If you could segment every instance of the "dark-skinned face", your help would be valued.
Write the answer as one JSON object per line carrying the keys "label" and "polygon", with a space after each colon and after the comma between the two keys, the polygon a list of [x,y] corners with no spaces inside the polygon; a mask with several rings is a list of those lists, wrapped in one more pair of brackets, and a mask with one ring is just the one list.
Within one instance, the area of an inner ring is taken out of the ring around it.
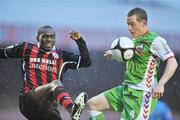
{"label": "dark-skinned face", "polygon": [[52,51],[53,48],[55,44],[56,39],[55,38],[55,33],[53,29],[49,28],[45,28],[40,32],[42,33],[38,35],[38,40],[40,44],[40,48],[45,51],[48,52]]}

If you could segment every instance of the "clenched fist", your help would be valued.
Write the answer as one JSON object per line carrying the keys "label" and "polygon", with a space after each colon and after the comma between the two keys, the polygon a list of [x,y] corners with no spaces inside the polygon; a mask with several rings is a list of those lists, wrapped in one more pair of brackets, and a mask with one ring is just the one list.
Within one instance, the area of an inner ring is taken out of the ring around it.
{"label": "clenched fist", "polygon": [[74,40],[79,40],[81,37],[80,33],[75,31],[71,31],[70,33],[70,37]]}

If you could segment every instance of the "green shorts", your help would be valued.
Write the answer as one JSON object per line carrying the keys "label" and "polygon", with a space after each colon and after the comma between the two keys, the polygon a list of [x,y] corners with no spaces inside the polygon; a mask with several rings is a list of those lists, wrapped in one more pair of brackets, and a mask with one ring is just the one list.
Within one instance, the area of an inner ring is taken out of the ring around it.
{"label": "green shorts", "polygon": [[131,88],[130,88],[127,86],[117,86],[119,87],[115,87],[109,90],[104,92],[104,94],[107,100],[112,107],[114,111],[122,113],[121,114],[121,119],[130,120],[148,120],[150,113],[154,110],[157,100],[158,99],[152,98],[152,93],[146,91],[138,90]]}

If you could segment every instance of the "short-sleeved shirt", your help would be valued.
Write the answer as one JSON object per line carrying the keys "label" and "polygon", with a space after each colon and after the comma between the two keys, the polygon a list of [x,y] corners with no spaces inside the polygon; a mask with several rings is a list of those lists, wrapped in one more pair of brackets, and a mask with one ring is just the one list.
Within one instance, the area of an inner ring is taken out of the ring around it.
{"label": "short-sleeved shirt", "polygon": [[153,87],[157,82],[157,73],[159,69],[160,60],[165,61],[169,58],[174,56],[174,54],[168,45],[165,39],[160,36],[156,33],[152,32],[148,32],[148,33],[133,40],[134,44],[135,44],[136,50],[135,54],[132,59],[127,62],[126,65],[125,79],[123,84],[128,84],[128,86],[136,89],[148,91],[151,91]]}

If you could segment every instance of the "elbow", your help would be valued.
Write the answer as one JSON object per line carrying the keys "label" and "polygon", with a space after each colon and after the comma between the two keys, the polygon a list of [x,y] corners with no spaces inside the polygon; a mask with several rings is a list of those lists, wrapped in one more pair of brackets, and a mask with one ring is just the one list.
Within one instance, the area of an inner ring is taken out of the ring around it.
{"label": "elbow", "polygon": [[175,63],[176,69],[178,68],[178,64],[176,60],[176,65]]}
{"label": "elbow", "polygon": [[169,66],[171,66],[176,70],[178,66],[178,65],[177,61],[175,57],[171,57],[173,58],[168,59]]}
{"label": "elbow", "polygon": [[174,63],[175,71],[177,69],[178,65],[176,58],[174,57],[173,61],[174,59]]}
{"label": "elbow", "polygon": [[91,66],[92,65],[92,61],[90,56],[89,55],[88,62],[88,66]]}
{"label": "elbow", "polygon": [[92,64],[91,58],[88,63],[88,66],[91,66]]}
{"label": "elbow", "polygon": [[81,62],[82,67],[88,67],[92,65],[92,63],[91,59],[85,59],[82,61]]}
{"label": "elbow", "polygon": [[92,65],[92,63],[91,59],[90,59],[86,61],[85,66],[86,67],[88,67]]}

